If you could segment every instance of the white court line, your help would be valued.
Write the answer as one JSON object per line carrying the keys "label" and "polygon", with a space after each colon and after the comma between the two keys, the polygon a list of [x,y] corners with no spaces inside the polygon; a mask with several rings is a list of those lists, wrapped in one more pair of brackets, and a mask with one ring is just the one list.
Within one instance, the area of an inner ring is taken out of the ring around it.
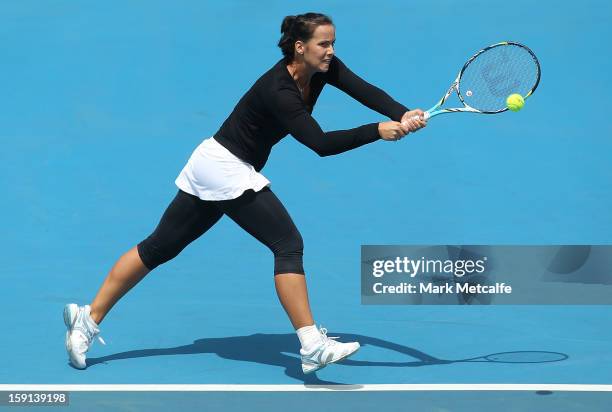
{"label": "white court line", "polygon": [[201,392],[291,392],[318,391],[369,391],[373,392],[384,391],[519,391],[589,392],[612,392],[612,385],[580,384],[377,384],[333,385],[302,385],[298,384],[272,385],[228,384],[0,384],[0,391],[53,391],[76,392]]}

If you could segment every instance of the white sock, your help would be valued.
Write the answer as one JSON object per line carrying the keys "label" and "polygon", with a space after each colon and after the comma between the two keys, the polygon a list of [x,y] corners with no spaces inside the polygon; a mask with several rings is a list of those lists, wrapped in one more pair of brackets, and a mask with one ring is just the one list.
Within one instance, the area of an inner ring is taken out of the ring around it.
{"label": "white sock", "polygon": [[305,352],[310,352],[318,346],[321,342],[321,335],[319,331],[314,324],[313,325],[300,328],[296,331],[301,344],[302,348]]}

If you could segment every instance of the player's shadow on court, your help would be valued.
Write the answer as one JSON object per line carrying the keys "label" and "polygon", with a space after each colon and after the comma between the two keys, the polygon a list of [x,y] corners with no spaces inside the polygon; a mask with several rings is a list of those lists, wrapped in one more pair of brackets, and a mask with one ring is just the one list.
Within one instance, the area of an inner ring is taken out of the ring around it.
{"label": "player's shadow on court", "polygon": [[[350,385],[350,383],[345,383],[326,381],[318,378],[315,373],[308,375],[302,374],[299,356],[299,345],[295,334],[253,334],[255,335],[218,338],[207,338],[195,340],[193,344],[167,348],[134,350],[86,360],[88,367],[98,364],[117,360],[156,356],[204,354],[209,353],[230,360],[257,363],[284,368],[286,375],[309,385]],[[359,352],[350,359],[343,360],[340,364],[353,366],[384,367],[418,367],[466,362],[521,363],[545,363],[562,361],[568,359],[568,355],[559,352],[537,351],[519,351],[498,353],[471,358],[450,360],[435,357],[418,350],[396,343],[361,335],[349,334],[340,334],[342,341],[359,341],[362,347],[360,351],[367,350],[368,345],[406,355],[412,359],[405,361],[372,361],[358,360],[360,356]]]}

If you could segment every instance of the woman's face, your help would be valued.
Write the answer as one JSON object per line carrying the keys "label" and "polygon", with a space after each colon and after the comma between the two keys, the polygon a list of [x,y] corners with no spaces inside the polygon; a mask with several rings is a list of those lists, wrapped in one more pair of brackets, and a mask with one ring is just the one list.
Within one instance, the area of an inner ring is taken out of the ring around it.
{"label": "woman's face", "polygon": [[335,31],[335,27],[332,25],[321,25],[316,27],[316,28],[311,39],[304,43],[300,42],[296,42],[296,51],[303,56],[305,64],[315,71],[320,72],[327,72],[331,60],[334,55]]}

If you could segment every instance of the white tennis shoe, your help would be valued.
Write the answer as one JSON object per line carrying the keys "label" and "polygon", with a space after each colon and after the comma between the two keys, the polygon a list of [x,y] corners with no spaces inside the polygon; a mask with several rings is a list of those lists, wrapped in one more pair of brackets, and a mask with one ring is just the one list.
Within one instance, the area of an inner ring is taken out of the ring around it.
{"label": "white tennis shoe", "polygon": [[321,343],[313,350],[307,353],[302,349],[300,350],[302,365],[302,369],[305,374],[311,373],[323,368],[329,364],[340,361],[354,354],[360,347],[359,342],[351,342],[345,343],[334,341],[339,337],[328,337],[326,329],[321,327],[319,330],[321,335]]}
{"label": "white tennis shoe", "polygon": [[90,349],[96,337],[102,344],[105,344],[104,340],[98,336],[100,330],[97,324],[90,318],[90,305],[81,306],[73,303],[65,306],[63,314],[64,318],[64,322],[67,328],[65,344],[69,359],[72,365],[79,369],[86,369],[86,352]]}

